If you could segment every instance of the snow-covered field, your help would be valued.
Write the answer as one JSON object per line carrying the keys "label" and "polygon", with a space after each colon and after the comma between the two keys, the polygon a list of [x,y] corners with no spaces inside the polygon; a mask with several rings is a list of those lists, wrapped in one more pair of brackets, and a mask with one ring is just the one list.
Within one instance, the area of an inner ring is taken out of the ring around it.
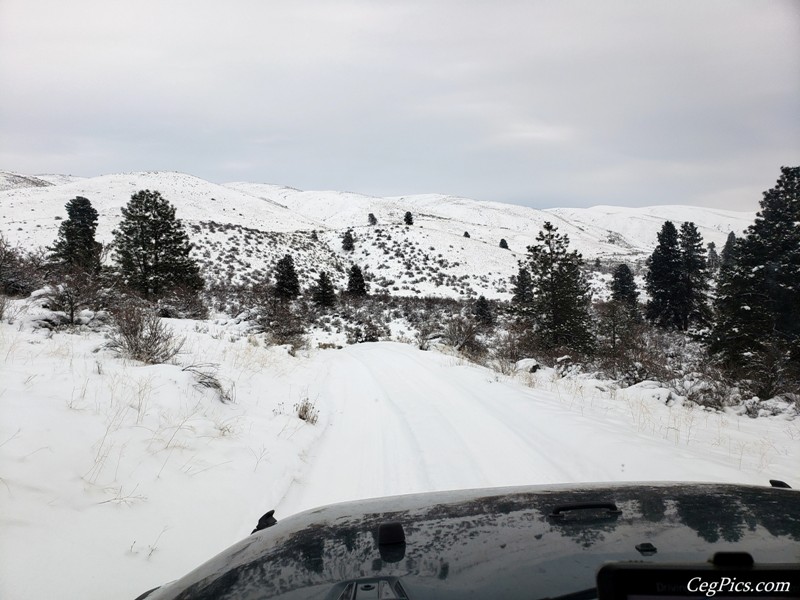
{"label": "snow-covered field", "polygon": [[[0,598],[129,598],[179,576],[248,534],[264,511],[275,507],[278,519],[325,503],[402,493],[488,486],[593,481],[689,480],[766,484],[769,478],[784,479],[796,487],[800,450],[800,421],[782,416],[755,419],[664,404],[666,391],[645,384],[621,391],[599,381],[560,379],[551,369],[505,376],[438,350],[423,352],[410,345],[388,342],[301,351],[292,357],[284,347],[264,347],[262,339],[224,322],[168,321],[186,343],[175,364],[148,366],[123,360],[103,347],[107,339],[99,331],[53,332],[31,327],[35,309],[0,324]],[[198,386],[197,371],[214,374],[234,400],[224,404],[213,389]],[[295,406],[307,399],[319,413],[315,424],[299,419]],[[25,305],[15,300],[12,315]]]}

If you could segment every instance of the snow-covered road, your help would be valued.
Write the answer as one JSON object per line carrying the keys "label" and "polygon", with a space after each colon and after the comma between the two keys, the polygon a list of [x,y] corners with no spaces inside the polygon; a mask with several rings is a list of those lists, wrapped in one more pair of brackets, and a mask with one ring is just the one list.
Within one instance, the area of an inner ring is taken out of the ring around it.
{"label": "snow-covered road", "polygon": [[[315,356],[314,380],[309,382],[309,393],[324,410],[319,424],[326,429],[304,458],[307,466],[278,505],[276,514],[284,516],[329,503],[370,497],[438,490],[539,483],[640,480],[704,480],[739,481],[743,478],[730,456],[700,444],[677,443],[667,434],[662,439],[641,431],[626,404],[593,398],[560,397],[557,393],[524,387],[486,369],[478,369],[455,358],[394,343],[352,345],[339,351],[324,352]],[[655,407],[652,419],[670,420]],[[657,427],[668,432],[668,425]]]}

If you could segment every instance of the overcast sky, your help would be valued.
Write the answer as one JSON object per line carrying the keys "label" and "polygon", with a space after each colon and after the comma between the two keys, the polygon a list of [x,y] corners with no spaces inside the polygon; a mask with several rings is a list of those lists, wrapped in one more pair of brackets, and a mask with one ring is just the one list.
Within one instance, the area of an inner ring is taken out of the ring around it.
{"label": "overcast sky", "polygon": [[800,165],[800,0],[531,1],[338,0],[0,0],[0,169],[26,173],[67,173],[86,176],[138,170],[176,170],[217,182],[244,181],[277,183],[305,189],[332,189],[384,195],[436,192],[543,207],[559,206],[689,204],[755,211],[762,191],[774,185],[781,165]]}

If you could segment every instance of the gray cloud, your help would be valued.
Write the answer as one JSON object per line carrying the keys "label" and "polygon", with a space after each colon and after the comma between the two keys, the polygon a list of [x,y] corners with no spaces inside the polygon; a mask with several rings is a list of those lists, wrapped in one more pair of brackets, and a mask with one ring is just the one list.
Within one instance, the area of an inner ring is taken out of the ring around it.
{"label": "gray cloud", "polygon": [[354,1],[212,1],[4,0],[0,5],[0,168],[29,172],[69,172],[86,175],[143,169],[181,170],[216,181],[243,180],[278,182],[306,189],[334,188],[384,195],[433,191],[540,206],[585,206],[604,203],[635,205],[681,203],[755,210],[761,191],[773,185],[781,164],[796,164],[800,153],[800,6],[790,0],[624,2]]}

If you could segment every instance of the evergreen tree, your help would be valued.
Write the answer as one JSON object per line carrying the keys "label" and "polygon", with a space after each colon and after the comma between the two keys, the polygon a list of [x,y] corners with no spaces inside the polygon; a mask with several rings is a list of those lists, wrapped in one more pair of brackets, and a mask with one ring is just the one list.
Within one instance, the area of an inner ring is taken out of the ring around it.
{"label": "evergreen tree", "polygon": [[368,224],[372,226],[373,226],[377,224],[377,219],[373,213],[369,213],[368,216]]}
{"label": "evergreen tree", "polygon": [[362,270],[358,265],[353,265],[350,270],[348,279],[347,290],[348,293],[354,296],[367,296],[367,289]]}
{"label": "evergreen tree", "polygon": [[702,243],[702,237],[693,222],[685,222],[681,227],[679,238],[681,261],[681,281],[678,299],[680,327],[685,332],[691,324],[702,326],[708,325],[710,321],[710,311],[708,302],[709,276],[706,263],[705,252]]}
{"label": "evergreen tree", "polygon": [[325,307],[330,307],[334,305],[336,301],[336,297],[334,287],[327,273],[325,272],[321,272],[317,281],[312,290],[312,299],[315,304]]}
{"label": "evergreen tree", "polygon": [[533,292],[533,285],[530,272],[525,266],[520,266],[517,276],[514,278],[512,303],[522,307],[529,307],[533,302],[534,295]]}
{"label": "evergreen tree", "polygon": [[601,335],[606,338],[612,351],[616,351],[619,344],[628,342],[634,333],[636,326],[640,324],[641,319],[638,309],[638,298],[639,294],[632,271],[626,264],[622,263],[615,268],[609,285],[611,292],[611,300],[607,302],[599,302],[596,306],[598,317],[598,329]]}
{"label": "evergreen tree", "polygon": [[753,313],[753,307],[761,304],[762,291],[748,286],[747,277],[742,276],[737,267],[739,260],[739,249],[743,240],[737,239],[733,244],[725,246],[725,258],[722,262],[717,284],[716,297],[714,304],[715,322],[709,347],[710,353],[720,355],[727,366],[739,369],[744,366],[745,356],[752,356],[757,341],[769,327],[769,320],[763,313],[757,314]]}
{"label": "evergreen tree", "polygon": [[342,238],[342,249],[347,252],[354,251],[354,238],[351,230],[347,230]]}
{"label": "evergreen tree", "polygon": [[161,297],[170,290],[182,288],[194,293],[202,290],[203,284],[197,263],[189,256],[192,248],[181,222],[175,216],[175,208],[156,191],[144,190],[134,193],[126,207],[121,208],[123,218],[114,234],[114,257],[120,272],[128,285],[148,299]]}
{"label": "evergreen tree", "polygon": [[98,215],[88,198],[77,196],[65,205],[68,217],[60,225],[57,238],[52,248],[50,258],[61,265],[82,270],[91,273],[97,272],[100,267],[100,258],[101,246],[95,239]]}
{"label": "evergreen tree", "polygon": [[652,254],[647,261],[648,271],[645,277],[645,286],[650,298],[646,307],[646,316],[648,320],[662,327],[678,327],[682,324],[680,295],[681,285],[681,256],[677,231],[672,221],[666,221],[658,235],[658,243]]}
{"label": "evergreen tree", "polygon": [[610,285],[612,300],[628,306],[637,307],[639,293],[635,281],[633,274],[627,264],[622,263],[615,268]]}
{"label": "evergreen tree", "polygon": [[771,388],[779,387],[777,380],[787,367],[800,371],[800,167],[783,167],[775,187],[765,192],[754,224],[747,229],[745,236],[735,244],[721,275],[716,306],[718,315],[710,351],[720,354],[726,364],[738,368],[755,369],[763,382],[769,379]]}
{"label": "evergreen tree", "polygon": [[716,250],[716,246],[713,241],[707,243],[707,265],[710,272],[717,272],[720,267],[720,262],[721,260]]}
{"label": "evergreen tree", "polygon": [[723,268],[733,266],[734,262],[735,246],[737,239],[734,232],[729,232],[724,246],[720,254],[720,268]]}
{"label": "evergreen tree", "polygon": [[468,238],[470,238],[470,235],[468,231],[465,231],[463,235],[463,237]]}
{"label": "evergreen tree", "polygon": [[283,300],[291,300],[297,297],[300,291],[300,287],[298,277],[294,265],[292,257],[287,254],[277,262],[275,269],[275,296]]}
{"label": "evergreen tree", "polygon": [[474,307],[473,312],[476,322],[485,326],[490,326],[494,321],[489,302],[482,294],[476,301]]}
{"label": "evergreen tree", "polygon": [[508,249],[508,245],[506,240],[503,238],[501,238],[499,245],[500,248],[504,249]]}
{"label": "evergreen tree", "polygon": [[537,244],[528,248],[530,267],[534,292],[532,308],[536,318],[536,335],[544,349],[553,349],[562,346],[581,352],[591,352],[594,342],[590,328],[589,305],[590,301],[589,286],[583,274],[583,258],[577,251],[568,251],[569,241],[567,236],[557,233],[557,228],[547,221],[537,237]]}
{"label": "evergreen tree", "polygon": [[411,212],[407,211],[404,216],[404,221],[405,225],[409,226],[413,225],[413,217]]}

